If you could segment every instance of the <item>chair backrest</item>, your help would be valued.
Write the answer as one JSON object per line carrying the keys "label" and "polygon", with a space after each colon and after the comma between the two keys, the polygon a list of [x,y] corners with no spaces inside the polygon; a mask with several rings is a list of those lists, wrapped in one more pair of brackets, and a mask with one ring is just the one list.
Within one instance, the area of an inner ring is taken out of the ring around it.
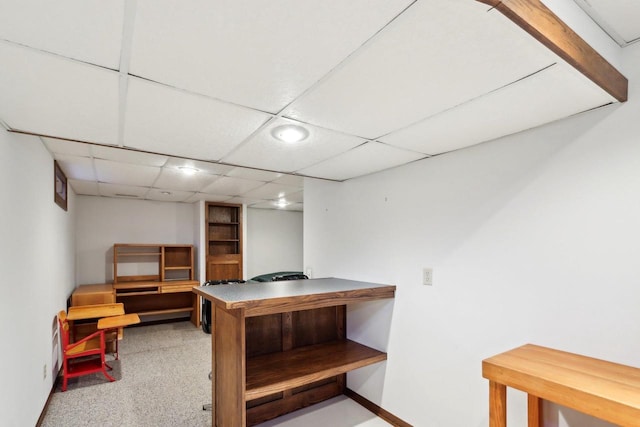
{"label": "chair backrest", "polygon": [[63,351],[68,347],[69,343],[69,325],[67,321],[67,316],[66,311],[62,310],[58,313],[58,317],[60,329],[61,342]]}

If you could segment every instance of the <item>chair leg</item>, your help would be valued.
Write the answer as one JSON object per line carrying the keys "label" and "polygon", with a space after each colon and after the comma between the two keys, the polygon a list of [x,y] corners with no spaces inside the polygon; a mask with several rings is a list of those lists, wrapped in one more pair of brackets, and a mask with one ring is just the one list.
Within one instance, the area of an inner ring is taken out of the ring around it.
{"label": "chair leg", "polygon": [[67,377],[68,370],[68,366],[67,361],[68,360],[64,359],[63,364],[63,375],[62,392],[64,392],[67,390],[68,376]]}
{"label": "chair leg", "polygon": [[108,374],[106,370],[106,369],[108,366],[110,370],[111,368],[107,364],[105,360],[105,355],[103,352],[101,355],[102,369],[102,371],[104,375],[110,382],[114,382],[116,379]]}
{"label": "chair leg", "polygon": [[107,367],[105,366],[102,371],[105,377],[111,382],[117,381],[116,380],[116,379],[108,374],[105,368]]}
{"label": "chair leg", "polygon": [[119,344],[118,333],[116,329],[115,347],[115,360],[118,360],[119,358]]}

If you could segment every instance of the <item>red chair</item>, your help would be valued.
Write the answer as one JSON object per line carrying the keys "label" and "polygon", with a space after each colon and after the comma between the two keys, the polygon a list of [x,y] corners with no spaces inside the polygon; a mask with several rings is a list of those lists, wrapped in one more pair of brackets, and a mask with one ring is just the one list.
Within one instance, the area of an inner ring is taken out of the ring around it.
{"label": "red chair", "polygon": [[63,379],[62,392],[66,391],[68,379],[92,373],[102,372],[109,381],[113,382],[115,379],[106,372],[106,368],[110,368],[105,361],[105,334],[103,330],[99,330],[84,338],[73,343],[69,343],[69,325],[65,311],[60,311],[58,315],[62,344],[63,366]]}

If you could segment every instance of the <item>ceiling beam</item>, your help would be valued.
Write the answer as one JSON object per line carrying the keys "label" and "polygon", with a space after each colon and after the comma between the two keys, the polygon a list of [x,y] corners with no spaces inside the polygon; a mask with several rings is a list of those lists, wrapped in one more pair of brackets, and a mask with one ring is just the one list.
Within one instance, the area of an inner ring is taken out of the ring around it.
{"label": "ceiling beam", "polygon": [[496,9],[587,77],[620,102],[628,101],[628,80],[614,67],[539,0],[476,0],[491,6]]}

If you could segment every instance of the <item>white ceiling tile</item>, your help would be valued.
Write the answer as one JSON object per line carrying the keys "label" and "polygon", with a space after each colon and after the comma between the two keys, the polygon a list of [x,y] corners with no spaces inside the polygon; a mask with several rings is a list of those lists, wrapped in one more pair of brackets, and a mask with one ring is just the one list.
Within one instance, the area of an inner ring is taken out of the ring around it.
{"label": "white ceiling tile", "polygon": [[272,201],[264,201],[264,202],[253,204],[249,207],[260,209],[275,209],[279,210],[298,211],[303,211],[303,203],[291,203],[285,206],[279,206]]}
{"label": "white ceiling tile", "polygon": [[299,211],[302,212],[303,210],[303,203],[294,203],[285,207],[285,210],[295,211]]}
{"label": "white ceiling tile", "polygon": [[235,168],[232,166],[211,162],[207,162],[188,159],[176,158],[170,158],[164,167],[178,169],[182,167],[187,167],[197,169],[197,171],[213,175],[223,175]]}
{"label": "white ceiling tile", "polygon": [[222,195],[235,196],[241,195],[264,184],[263,182],[238,178],[226,177],[221,177],[208,186],[201,190],[201,192],[213,194],[218,194]]}
{"label": "white ceiling tile", "polygon": [[157,178],[161,170],[157,167],[134,165],[98,159],[95,159],[94,162],[98,180],[103,183],[122,184],[144,187],[151,187],[154,182]]}
{"label": "white ceiling tile", "polygon": [[257,181],[270,182],[282,177],[284,174],[276,172],[267,171],[256,169],[244,168],[240,167],[236,167],[225,174],[226,176],[233,177],[256,180]]}
{"label": "white ceiling tile", "polygon": [[9,40],[14,42],[108,68],[117,69],[119,65],[123,28],[124,0],[112,0],[107,2],[100,0],[84,0],[80,1],[66,0],[57,1],[35,0],[0,0],[0,39]]}
{"label": "white ceiling tile", "polygon": [[154,187],[164,189],[191,191],[198,191],[214,182],[220,176],[200,172],[192,175],[187,175],[183,172],[177,169],[167,168],[165,167],[154,184]]}
{"label": "white ceiling tile", "polygon": [[300,176],[285,174],[283,176],[272,182],[277,183],[288,185],[298,186],[302,187],[304,184],[304,177]]}
{"label": "white ceiling tile", "polygon": [[422,154],[395,148],[387,145],[375,142],[371,142],[353,149],[341,155],[305,169],[300,172],[306,175],[321,178],[337,180],[343,180],[379,171],[417,160],[424,157]]}
{"label": "white ceiling tile", "polygon": [[303,126],[309,130],[310,134],[306,139],[297,143],[287,143],[275,139],[270,133],[271,129],[281,125],[295,123],[294,121],[283,119],[278,119],[269,124],[247,142],[224,159],[225,162],[252,167],[276,170],[283,172],[294,172],[332,156],[342,153],[365,142],[363,139],[308,125]]}
{"label": "white ceiling tile", "polygon": [[171,202],[184,202],[192,197],[196,193],[188,191],[178,191],[170,189],[165,189],[151,188],[146,194],[146,199],[149,200]]}
{"label": "white ceiling tile", "polygon": [[585,110],[615,101],[611,97],[565,63],[558,64],[519,82],[434,116],[413,126],[391,134],[381,140],[393,145],[433,155],[462,148],[551,122]]}
{"label": "white ceiling tile", "polygon": [[112,144],[116,143],[118,128],[118,73],[34,50],[0,41],[0,61],[2,68],[0,75],[0,92],[3,102],[0,103],[0,118],[12,128],[42,134],[78,140]]}
{"label": "white ceiling tile", "polygon": [[179,87],[266,111],[276,112],[318,80],[370,37],[412,1],[406,0],[366,0],[311,2],[292,0],[280,0],[264,3],[257,10],[255,2],[248,0],[213,2],[207,1],[175,2],[168,0],[139,0],[132,48],[131,69],[134,74]]}
{"label": "white ceiling tile", "polygon": [[304,199],[304,191],[300,191],[295,193],[289,194],[286,195],[286,200],[291,202],[302,203],[303,203]]}
{"label": "white ceiling tile", "polygon": [[168,157],[159,155],[141,152],[120,148],[97,145],[93,145],[91,149],[94,157],[96,158],[115,161],[125,163],[160,167],[166,164]]}
{"label": "white ceiling tile", "polygon": [[218,202],[225,202],[231,198],[229,196],[221,195],[214,195],[206,193],[196,193],[191,196],[185,200],[186,203],[190,203],[197,202],[203,200],[203,201]]}
{"label": "white ceiling tile", "polygon": [[260,203],[264,202],[264,200],[251,198],[243,197],[234,197],[226,201],[226,203],[238,204],[251,205],[256,203]]}
{"label": "white ceiling tile", "polygon": [[80,157],[92,157],[91,146],[92,145],[83,143],[75,142],[43,137],[42,139],[49,151],[55,154],[60,154],[73,156]]}
{"label": "white ceiling tile", "polygon": [[542,45],[496,11],[487,12],[487,6],[479,2],[464,0],[418,1],[380,34],[373,43],[366,46],[347,64],[302,98],[294,102],[286,112],[286,116],[325,127],[373,139],[488,92],[543,68],[556,61],[556,57]]}
{"label": "white ceiling tile", "polygon": [[591,10],[595,11],[598,23],[602,23],[606,29],[610,28],[614,30],[624,41],[629,42],[640,38],[640,2],[637,0],[587,0],[582,0],[577,3],[586,8],[588,12]]}
{"label": "white ceiling tile", "polygon": [[156,153],[169,154],[203,160],[218,160],[268,120],[270,115],[186,92],[136,78],[129,78],[127,111],[124,137],[126,146]]}
{"label": "white ceiling tile", "polygon": [[93,161],[91,158],[83,157],[79,157],[60,154],[56,154],[55,158],[56,158],[67,178],[70,179],[87,181],[91,180],[96,181],[96,176],[93,165]]}
{"label": "white ceiling tile", "polygon": [[132,186],[115,184],[103,183],[98,183],[99,191],[101,196],[112,197],[126,198],[135,199],[144,199],[145,196],[149,189],[144,187]]}
{"label": "white ceiling tile", "polygon": [[260,199],[276,199],[288,196],[288,195],[296,193],[300,191],[302,187],[293,186],[289,186],[282,184],[268,183],[262,186],[243,194],[244,198],[245,197]]}
{"label": "white ceiling tile", "polygon": [[68,179],[68,183],[76,194],[81,195],[85,195],[98,196],[100,195],[97,182],[93,181],[84,181],[80,180]]}

